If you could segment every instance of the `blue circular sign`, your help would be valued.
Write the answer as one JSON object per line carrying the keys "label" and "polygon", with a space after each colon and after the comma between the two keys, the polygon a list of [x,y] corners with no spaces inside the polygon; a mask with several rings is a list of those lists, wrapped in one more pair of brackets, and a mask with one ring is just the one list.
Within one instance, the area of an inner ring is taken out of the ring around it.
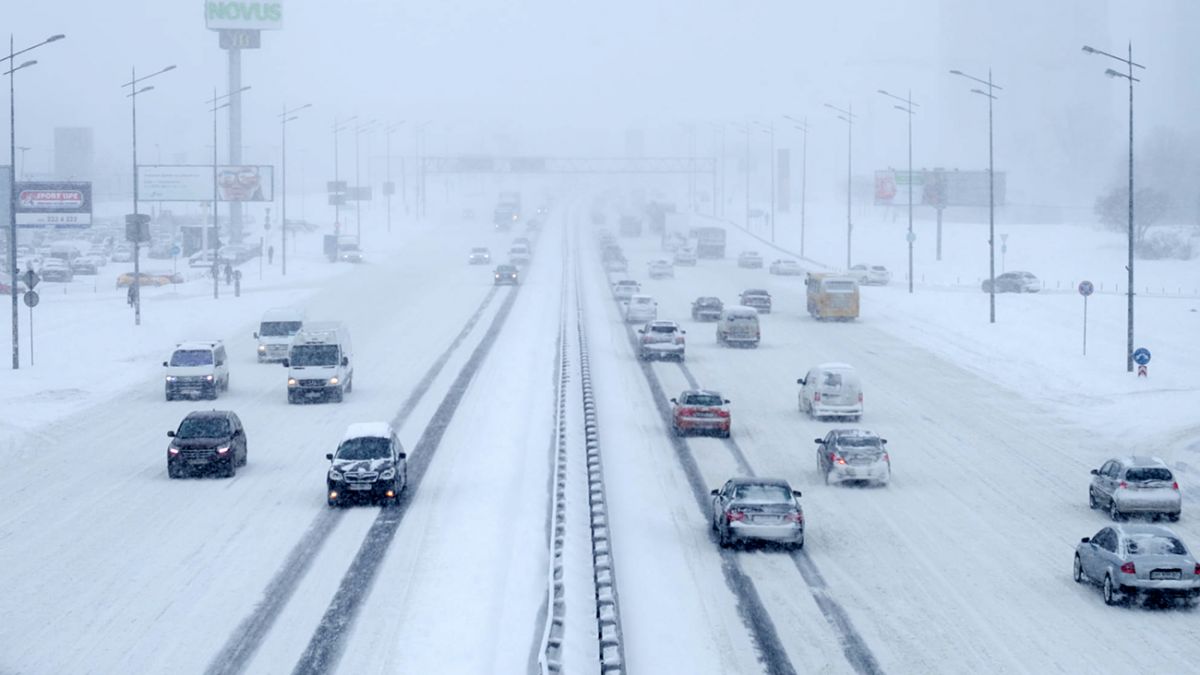
{"label": "blue circular sign", "polygon": [[173,245],[170,250],[171,257],[179,257],[181,254],[181,249],[179,245]]}
{"label": "blue circular sign", "polygon": [[1151,360],[1151,352],[1145,348],[1138,348],[1133,353],[1133,360],[1139,365],[1147,365]]}
{"label": "blue circular sign", "polygon": [[1094,285],[1089,281],[1085,280],[1080,282],[1078,286],[1078,290],[1081,295],[1085,297],[1090,296],[1094,291]]}

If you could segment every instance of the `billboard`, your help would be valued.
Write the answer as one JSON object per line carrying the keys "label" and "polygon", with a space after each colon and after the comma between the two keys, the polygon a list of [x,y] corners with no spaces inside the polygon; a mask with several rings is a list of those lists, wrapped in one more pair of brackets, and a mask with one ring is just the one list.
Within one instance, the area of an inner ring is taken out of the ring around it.
{"label": "billboard", "polygon": [[33,228],[50,227],[66,229],[91,227],[92,221],[92,198],[90,182],[16,182],[16,222],[19,227]]}
{"label": "billboard", "polygon": [[230,1],[206,0],[205,5],[206,28],[213,30],[277,30],[282,29],[283,14],[281,1]]}
{"label": "billboard", "polygon": [[[139,198],[146,201],[212,201],[214,192],[214,178],[212,165],[139,165],[137,174]],[[273,202],[273,167],[268,165],[222,165],[217,167],[216,184],[218,202]]]}
{"label": "billboard", "polygon": [[[907,172],[889,169],[875,172],[875,205],[907,206],[910,180],[914,205],[924,205],[938,207],[960,206],[973,207],[984,207],[989,205],[989,175],[988,171],[932,170],[914,171],[911,175]],[[994,175],[995,205],[1004,205],[1006,198],[1006,173],[999,171]]]}

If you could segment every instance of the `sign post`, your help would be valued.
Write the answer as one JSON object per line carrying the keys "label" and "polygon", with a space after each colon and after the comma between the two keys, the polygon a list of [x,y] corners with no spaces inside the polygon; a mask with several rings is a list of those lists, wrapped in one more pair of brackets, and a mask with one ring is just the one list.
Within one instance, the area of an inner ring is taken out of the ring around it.
{"label": "sign post", "polygon": [[1083,298],[1083,355],[1086,356],[1087,338],[1087,304],[1088,298],[1094,291],[1094,285],[1089,280],[1084,280],[1079,283],[1078,287],[1078,291]]}
{"label": "sign post", "polygon": [[[40,282],[40,277],[33,269],[28,269],[22,276],[27,290],[23,295],[24,304],[29,308],[30,322],[29,338],[30,342],[30,365],[34,366],[34,348],[33,325],[33,308],[38,304],[40,299],[38,293],[32,289]],[[15,287],[11,292],[16,293]]]}
{"label": "sign post", "polygon": [[1132,358],[1138,366],[1137,373],[1137,377],[1148,377],[1148,365],[1151,360],[1151,354],[1149,350],[1145,348],[1138,348],[1133,353]]}

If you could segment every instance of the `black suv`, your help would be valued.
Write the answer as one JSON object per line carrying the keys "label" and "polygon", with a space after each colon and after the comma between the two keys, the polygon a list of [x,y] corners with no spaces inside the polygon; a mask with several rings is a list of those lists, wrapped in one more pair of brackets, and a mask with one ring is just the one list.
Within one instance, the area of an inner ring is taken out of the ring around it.
{"label": "black suv", "polygon": [[336,506],[353,501],[381,502],[386,505],[395,505],[407,484],[407,456],[394,431],[386,422],[351,424],[335,453],[326,454],[330,464],[327,474],[327,501],[330,506]]}
{"label": "black suv", "polygon": [[237,467],[247,464],[247,444],[245,431],[238,416],[232,411],[192,411],[181,422],[178,429],[167,433],[172,440],[168,448],[168,476],[173,479],[182,477],[193,469],[205,474],[214,472],[228,478],[235,475]]}

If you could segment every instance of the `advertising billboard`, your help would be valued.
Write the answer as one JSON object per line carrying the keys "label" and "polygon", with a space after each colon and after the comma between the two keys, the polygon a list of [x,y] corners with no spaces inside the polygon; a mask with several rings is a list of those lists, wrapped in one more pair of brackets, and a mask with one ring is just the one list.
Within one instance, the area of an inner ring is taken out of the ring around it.
{"label": "advertising billboard", "polygon": [[[213,166],[209,165],[140,165],[138,169],[138,182],[139,198],[146,201],[212,201],[214,190]],[[223,165],[217,167],[216,184],[218,202],[273,202],[273,167],[268,165]]]}
{"label": "advertising billboard", "polygon": [[[908,206],[909,184],[911,180],[914,205],[923,205],[939,207],[959,206],[974,207],[984,207],[989,205],[989,175],[987,171],[934,170],[914,171],[910,176],[908,172],[889,169],[875,172],[875,205]],[[994,177],[995,205],[1004,205],[1006,196],[1006,173],[998,171]]]}
{"label": "advertising billboard", "polygon": [[19,227],[33,228],[50,227],[66,229],[91,227],[92,221],[92,199],[90,182],[16,182],[16,222]]}
{"label": "advertising billboard", "polygon": [[205,0],[205,11],[206,28],[213,30],[282,30],[283,13],[282,8],[283,3],[279,1],[233,1]]}

